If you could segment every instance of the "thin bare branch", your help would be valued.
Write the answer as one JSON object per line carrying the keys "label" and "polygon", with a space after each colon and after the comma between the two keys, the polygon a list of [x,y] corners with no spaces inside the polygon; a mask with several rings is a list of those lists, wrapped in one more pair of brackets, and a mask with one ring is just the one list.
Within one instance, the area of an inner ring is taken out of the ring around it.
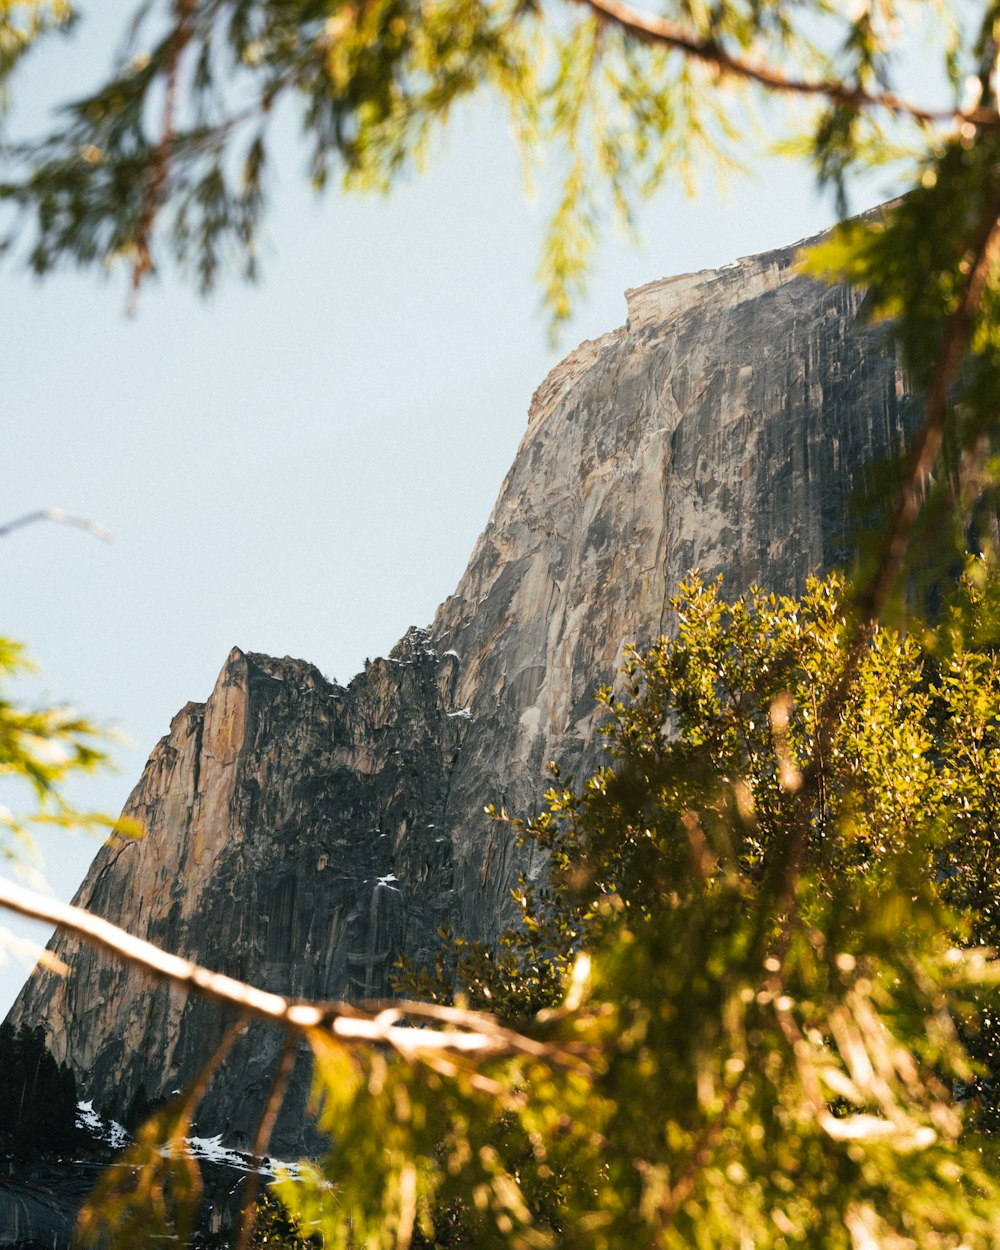
{"label": "thin bare branch", "polygon": [[240,1018],[228,1027],[210,1056],[203,1065],[194,1081],[185,1092],[183,1096],[186,1118],[192,1118],[205,1095],[214,1076],[239,1036],[246,1030],[247,1024],[246,1019]]}
{"label": "thin bare branch", "polygon": [[248,1250],[256,1220],[256,1206],[261,1164],[268,1147],[295,1061],[296,1049],[296,1035],[292,1034],[286,1038],[268,1100],[258,1125],[249,1172],[246,1179],[241,1224],[236,1250]]}
{"label": "thin bare branch", "polygon": [[991,203],[970,244],[970,263],[958,304],[948,319],[928,391],[925,418],[913,442],[902,486],[882,544],[878,565],[868,584],[857,597],[857,606],[863,622],[870,623],[878,619],[901,571],[907,548],[941,449],[949,403],[949,392],[956,379],[964,357],[990,269],[1000,253],[1000,197],[999,193]]}
{"label": "thin bare branch", "polygon": [[43,508],[0,525],[0,537],[4,537],[18,529],[40,521],[50,521],[83,529],[105,542],[111,541],[113,536],[110,530],[96,522],[84,517],[67,513],[58,508]]}
{"label": "thin bare branch", "polygon": [[[292,1000],[220,974],[162,949],[81,908],[52,900],[0,877],[0,905],[19,914],[53,924],[124,961],[235,1010],[246,1016],[267,1020],[302,1034],[319,1027],[346,1041],[390,1045],[405,1057],[416,1059],[428,1054],[455,1052],[494,1057],[528,1055],[581,1067],[581,1060],[504,1027],[493,1018],[477,1012],[401,1000],[387,1004],[326,1003]],[[461,1032],[412,1027],[398,1022],[406,1018],[439,1020]]]}
{"label": "thin bare branch", "polygon": [[603,20],[616,24],[632,37],[647,43],[675,49],[714,68],[720,75],[742,79],[782,94],[821,97],[850,109],[877,109],[927,124],[967,122],[985,128],[1000,128],[1000,115],[996,110],[980,107],[968,110],[924,108],[890,92],[868,92],[835,79],[806,79],[791,77],[767,63],[750,61],[729,53],[717,40],[693,34],[666,18],[642,12],[623,0],[577,0],[589,7]]}
{"label": "thin bare branch", "polygon": [[[990,269],[1000,254],[1000,190],[996,192],[968,244],[968,266],[957,304],[947,320],[928,389],[924,419],[913,440],[901,486],[882,541],[875,571],[854,597],[855,617],[844,663],[828,691],[817,716],[811,752],[797,798],[797,810],[780,853],[774,858],[769,897],[776,899],[777,913],[794,913],[795,890],[805,858],[812,811],[823,766],[833,743],[836,729],[872,633],[903,570],[907,551],[942,449],[951,391],[965,358]],[[761,909],[762,926],[757,940],[763,938],[767,909]]]}
{"label": "thin bare branch", "polygon": [[154,224],[160,207],[176,136],[175,117],[181,58],[191,38],[191,20],[195,6],[195,0],[176,0],[176,16],[174,28],[171,34],[166,67],[166,89],[160,139],[153,153],[142,204],[136,239],[136,254],[133,266],[128,310],[129,316],[134,314],[139,290],[144,277],[152,269],[151,238]]}

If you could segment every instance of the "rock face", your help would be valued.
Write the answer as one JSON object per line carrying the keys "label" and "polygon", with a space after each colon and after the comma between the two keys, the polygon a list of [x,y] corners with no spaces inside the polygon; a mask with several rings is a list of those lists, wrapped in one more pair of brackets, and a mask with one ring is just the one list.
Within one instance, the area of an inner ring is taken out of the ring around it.
{"label": "rock face", "polygon": [[[858,326],[859,296],[796,276],[790,247],[725,268],[657,282],[628,293],[628,323],[571,354],[536,391],[523,443],[463,579],[428,631],[411,630],[387,659],[373,662],[345,688],[329,683],[308,663],[232,652],[207,703],[184,707],[152,755],[126,809],[149,830],[140,842],[111,841],[98,855],[76,901],[167,948],[284,994],[331,998],[383,996],[395,957],[432,958],[437,927],[448,920],[470,936],[492,937],[509,918],[509,891],[519,871],[540,872],[482,812],[487,801],[525,812],[544,788],[545,762],[556,758],[578,774],[600,759],[591,695],[598,684],[613,679],[624,647],[670,630],[669,600],[690,567],[722,574],[733,593],[755,582],[780,592],[800,589],[807,573],[842,561],[852,547],[848,500],[871,466],[901,445],[909,419],[905,383],[883,333]],[[150,1099],[190,1080],[225,1025],[217,1009],[177,995],[60,938],[55,947],[73,971],[64,981],[40,973],[24,987],[13,1018],[44,1024],[95,1106],[120,1118],[139,1089]],[[282,1039],[262,1028],[253,1030],[216,1080],[199,1117],[200,1133],[250,1134],[266,1094]],[[304,1069],[298,1072],[272,1148],[279,1154],[303,1147]]]}
{"label": "rock face", "polygon": [[[454,912],[452,849],[443,824],[449,783],[469,719],[451,713],[457,658],[438,658],[421,630],[411,630],[388,659],[374,661],[347,689],[330,684],[309,664],[232,651],[206,704],[188,704],[173,719],[169,733],[155,748],[125,810],[148,831],[142,840],[111,839],[98,854],[76,900],[165,948],[211,965],[223,973],[309,999],[386,997],[391,969],[403,950],[431,959],[433,934]],[[76,942],[59,942],[74,974],[30,981],[13,1011],[24,1018],[44,1018],[53,1052],[71,1063],[100,1104],[123,1119],[135,1095],[154,1099],[191,1079],[227,1024],[217,1008],[118,967]],[[267,1094],[282,1038],[272,1030],[254,1027],[238,1045],[197,1125],[210,1135],[224,1130],[235,1145],[245,1144]],[[293,1083],[291,1103],[301,1127],[307,1083],[304,1070]],[[299,1150],[305,1141],[297,1130],[276,1137],[274,1149]]]}

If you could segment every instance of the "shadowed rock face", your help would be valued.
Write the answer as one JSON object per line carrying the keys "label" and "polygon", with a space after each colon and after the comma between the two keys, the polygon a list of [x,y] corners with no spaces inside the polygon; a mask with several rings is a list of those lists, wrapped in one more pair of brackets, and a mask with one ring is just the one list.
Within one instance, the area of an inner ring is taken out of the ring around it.
{"label": "shadowed rock face", "polygon": [[[375,660],[346,688],[330,684],[309,664],[232,651],[206,704],[189,704],[174,717],[169,735],[157,745],[125,810],[148,830],[142,840],[111,839],[98,854],[75,901],[169,950],[288,995],[313,998],[376,998],[388,995],[390,969],[404,950],[430,960],[434,933],[455,912],[451,844],[444,830],[444,807],[468,719],[450,715],[457,660],[437,657],[423,631],[411,630],[388,659]],[[45,1020],[54,1054],[69,1061],[102,1105],[122,1118],[140,1085],[150,1099],[179,1087],[192,1077],[223,1033],[226,1021],[216,1007],[123,969],[76,942],[58,942],[73,971],[67,979],[39,976],[29,982],[14,1009],[16,1015]],[[265,1100],[282,1037],[258,1026],[239,1043],[199,1120],[199,1132],[227,1132],[235,1144],[246,1141]],[[291,1102],[301,1126],[306,1083],[304,1070],[293,1083]],[[273,1148],[299,1149],[300,1133],[279,1134]]]}
{"label": "shadowed rock face", "polygon": [[[692,565],[737,591],[755,582],[780,592],[800,589],[807,573],[842,561],[851,548],[847,500],[870,466],[901,445],[907,423],[904,384],[891,348],[877,331],[857,327],[858,295],[793,275],[791,247],[712,272],[665,280],[628,293],[628,325],[577,349],[547,378],[533,398],[526,435],[462,582],[427,631],[411,630],[387,660],[374,661],[346,688],[329,683],[308,663],[232,652],[207,703],[185,706],[157,746],[125,810],[149,830],[141,842],[111,841],[98,855],[75,900],[166,948],[281,993],[313,997],[377,997],[388,993],[390,966],[403,951],[419,962],[434,957],[436,928],[449,920],[469,935],[491,937],[510,917],[510,888],[519,871],[540,871],[482,811],[488,801],[527,811],[542,792],[548,758],[582,773],[600,761],[591,700],[598,683],[613,680],[625,643],[646,641],[671,628],[668,601]],[[40,973],[23,989],[12,1016],[48,1027],[57,1059],[69,1061],[88,1097],[119,1117],[142,1084],[150,1098],[189,1081],[225,1026],[221,1014],[58,938],[57,952],[74,970],[64,981]],[[254,1027],[216,1080],[199,1116],[199,1132],[248,1136],[265,1098],[282,1039]],[[307,1072],[300,1064],[273,1148],[279,1154],[309,1145],[302,1128]]]}

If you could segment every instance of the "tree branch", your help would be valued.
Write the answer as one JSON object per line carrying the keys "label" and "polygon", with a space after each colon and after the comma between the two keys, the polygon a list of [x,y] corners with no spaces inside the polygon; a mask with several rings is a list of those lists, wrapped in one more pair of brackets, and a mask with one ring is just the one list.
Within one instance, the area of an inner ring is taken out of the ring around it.
{"label": "tree branch", "polygon": [[250,1168],[245,1183],[242,1218],[236,1250],[249,1250],[256,1219],[256,1206],[261,1166],[284,1098],[285,1090],[294,1065],[296,1054],[294,1035],[287,1035],[267,1103],[259,1123],[254,1143]]}
{"label": "tree branch", "polygon": [[5,537],[15,530],[34,523],[45,520],[81,528],[104,541],[111,541],[113,535],[107,528],[87,518],[67,513],[60,509],[48,507],[19,517],[0,525],[0,537]]}
{"label": "tree branch", "polygon": [[750,61],[729,53],[714,39],[693,34],[666,18],[641,12],[624,0],[577,0],[589,7],[603,20],[613,22],[634,38],[647,43],[675,49],[716,69],[720,75],[742,79],[782,94],[823,97],[836,104],[856,110],[864,108],[879,109],[923,123],[967,122],[985,128],[1000,128],[1000,115],[996,110],[979,107],[968,110],[947,109],[937,110],[920,107],[891,92],[868,92],[835,79],[805,79],[790,77],[766,63]]}
{"label": "tree branch", "polygon": [[878,565],[868,584],[856,598],[862,621],[873,623],[882,612],[902,567],[908,545],[926,493],[926,487],[940,454],[949,404],[949,392],[956,379],[967,349],[976,312],[980,304],[989,272],[1000,251],[1000,194],[996,194],[970,243],[970,263],[958,303],[945,325],[942,342],[928,389],[926,415],[912,445],[903,481],[881,549]]}
{"label": "tree branch", "polygon": [[191,37],[191,22],[196,0],[175,0],[175,24],[170,36],[166,65],[166,87],[160,139],[154,151],[144,193],[135,242],[136,253],[132,271],[128,313],[134,315],[139,290],[144,277],[152,268],[151,237],[166,181],[176,134],[175,127],[176,101],[181,59]]}
{"label": "tree branch", "polygon": [[[400,1001],[360,1004],[293,1000],[220,974],[162,949],[81,908],[52,900],[0,877],[0,905],[19,914],[53,924],[128,963],[250,1017],[266,1020],[303,1034],[320,1027],[345,1041],[390,1045],[406,1058],[417,1060],[426,1055],[454,1052],[500,1057],[523,1054],[580,1067],[580,1059],[504,1027],[496,1019],[482,1013],[437,1005]],[[462,1031],[423,1028],[397,1023],[407,1018],[439,1021]]]}
{"label": "tree branch", "polygon": [[[813,806],[824,760],[828,755],[868,642],[902,571],[910,541],[926,495],[926,487],[940,456],[949,406],[949,396],[965,357],[990,270],[1000,254],[1000,190],[996,191],[967,246],[968,266],[956,305],[946,321],[928,389],[925,417],[913,440],[903,478],[879,552],[876,569],[854,598],[855,613],[842,667],[831,684],[819,709],[809,760],[803,772],[803,786],[795,797],[797,810],[774,860],[766,892],[776,912],[787,916],[782,944],[786,946],[795,904],[795,892],[805,860]],[[764,941],[770,911],[767,907],[761,909],[757,945]]]}

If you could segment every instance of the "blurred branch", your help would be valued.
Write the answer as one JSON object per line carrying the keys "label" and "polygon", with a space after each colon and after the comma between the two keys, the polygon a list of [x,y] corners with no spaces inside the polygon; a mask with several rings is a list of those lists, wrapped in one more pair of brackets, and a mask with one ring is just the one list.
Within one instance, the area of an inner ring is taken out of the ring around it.
{"label": "blurred branch", "polygon": [[280,1057],[272,1087],[258,1127],[244,1193],[242,1218],[236,1250],[249,1250],[256,1220],[260,1171],[283,1100],[288,1081],[293,1069],[296,1055],[294,1035],[288,1035]]}
{"label": "blurred branch", "polygon": [[990,129],[1000,128],[1000,115],[996,110],[978,107],[967,110],[923,108],[891,92],[869,92],[836,79],[813,80],[790,77],[766,63],[749,61],[727,52],[717,40],[693,34],[666,18],[641,12],[623,0],[578,0],[590,8],[603,20],[612,22],[634,38],[646,43],[671,48],[712,67],[722,76],[739,78],[783,94],[823,97],[835,104],[854,110],[864,108],[879,109],[923,123],[963,122]]}
{"label": "blurred branch", "polygon": [[854,596],[853,634],[843,663],[818,712],[812,748],[797,798],[797,817],[790,823],[784,846],[772,862],[771,887],[779,912],[793,913],[796,887],[803,867],[817,786],[864,652],[902,572],[929,483],[941,453],[951,393],[968,350],[987,280],[1000,252],[1000,190],[991,199],[967,244],[968,263],[955,307],[946,320],[927,391],[925,416],[911,443],[906,466],[881,544],[874,572]]}
{"label": "blurred branch", "polygon": [[40,521],[50,521],[83,529],[105,542],[110,542],[113,536],[110,530],[95,521],[54,508],[44,508],[0,525],[0,537],[5,537],[15,530]]}
{"label": "blurred branch", "polygon": [[868,584],[859,592],[856,601],[863,622],[872,623],[879,617],[900,573],[930,479],[942,447],[950,390],[956,380],[972,335],[974,320],[984,292],[989,273],[1000,250],[1000,196],[999,192],[992,200],[969,245],[971,256],[957,305],[945,324],[943,337],[928,390],[925,417],[912,443],[904,477],[880,552],[878,564]]}
{"label": "blurred branch", "polygon": [[166,61],[166,87],[160,139],[155,148],[143,199],[136,241],[136,253],[132,271],[130,299],[127,310],[130,316],[135,314],[138,294],[143,278],[152,268],[150,239],[167,180],[171,154],[176,136],[175,121],[178,82],[181,58],[191,38],[191,21],[194,9],[194,0],[177,0],[175,8],[175,23],[170,36]]}
{"label": "blurred branch", "polygon": [[[52,900],[0,877],[0,905],[19,914],[51,923],[131,964],[244,1014],[281,1025],[302,1034],[319,1027],[346,1041],[389,1045],[411,1061],[447,1052],[461,1052],[493,1057],[529,1055],[580,1066],[580,1060],[507,1028],[488,1015],[440,1005],[399,1001],[363,1004],[298,1001],[260,989],[171,954],[81,908]],[[420,1028],[398,1022],[407,1019],[436,1021],[460,1031]]]}

